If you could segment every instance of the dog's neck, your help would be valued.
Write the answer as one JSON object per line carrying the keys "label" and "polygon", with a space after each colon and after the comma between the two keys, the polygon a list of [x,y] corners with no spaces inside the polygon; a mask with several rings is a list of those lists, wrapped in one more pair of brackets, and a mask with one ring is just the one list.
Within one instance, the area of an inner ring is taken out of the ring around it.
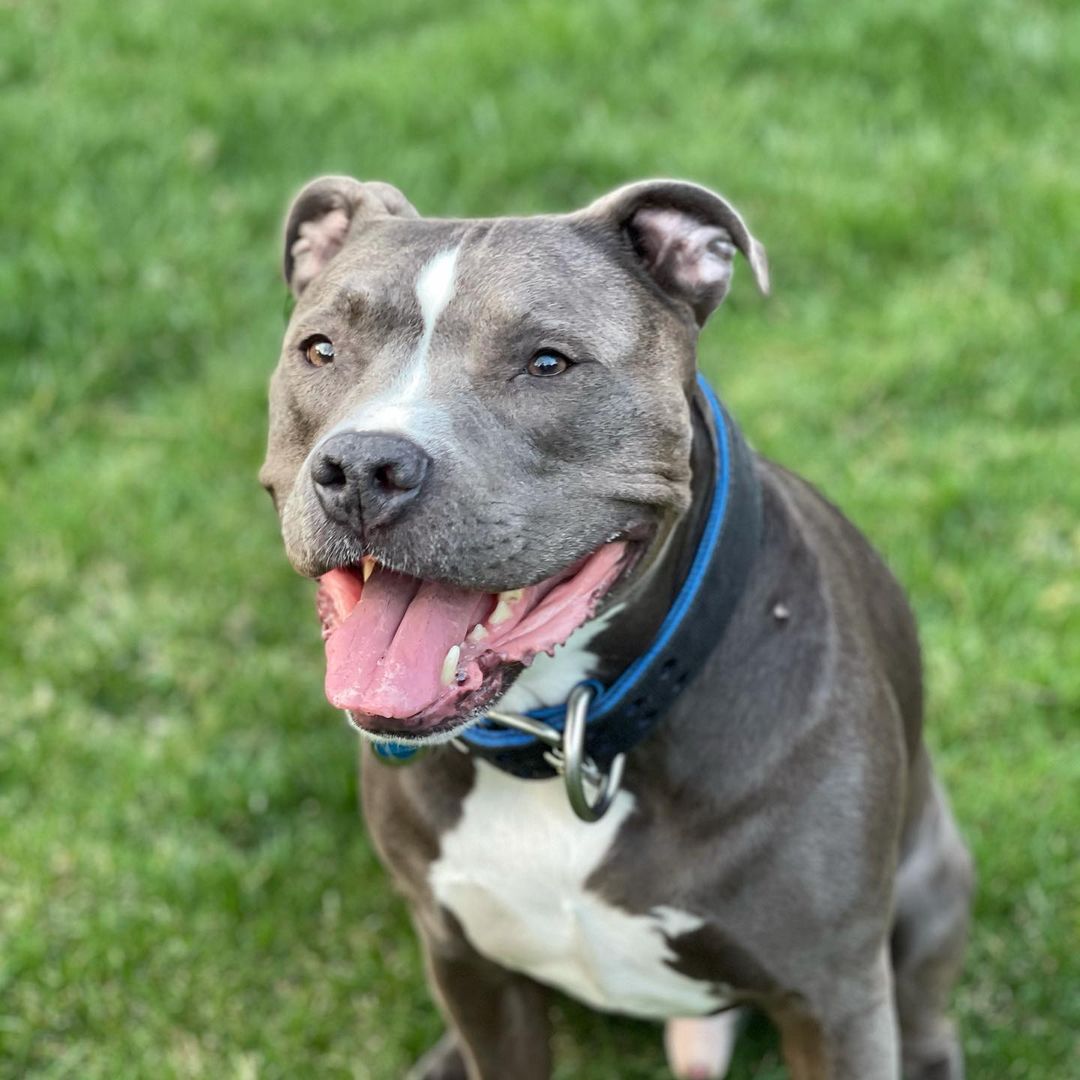
{"label": "dog's neck", "polygon": [[701,537],[716,478],[717,465],[714,442],[697,402],[691,405],[693,432],[691,447],[691,503],[689,509],[655,542],[662,547],[637,583],[631,586],[630,595],[622,598],[577,629],[552,657],[541,653],[521,674],[499,704],[502,709],[520,712],[564,703],[574,685],[592,677],[609,686],[634,660],[648,649],[685,579]]}

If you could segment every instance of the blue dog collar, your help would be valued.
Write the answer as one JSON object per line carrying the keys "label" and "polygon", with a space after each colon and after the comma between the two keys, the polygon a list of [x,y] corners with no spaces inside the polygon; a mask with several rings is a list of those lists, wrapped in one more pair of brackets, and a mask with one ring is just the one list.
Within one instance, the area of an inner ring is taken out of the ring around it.
{"label": "blue dog collar", "polygon": [[380,740],[372,742],[372,748],[375,755],[385,762],[393,764],[407,762],[418,754],[423,748],[419,746],[391,740]]}

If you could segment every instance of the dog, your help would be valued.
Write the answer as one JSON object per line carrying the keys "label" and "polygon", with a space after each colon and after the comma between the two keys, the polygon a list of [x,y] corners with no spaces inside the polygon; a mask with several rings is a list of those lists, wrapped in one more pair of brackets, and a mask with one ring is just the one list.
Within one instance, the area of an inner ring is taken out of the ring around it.
{"label": "dog", "polygon": [[668,1062],[678,1078],[724,1076],[741,1008],[757,1007],[774,1021],[793,1078],[957,1080],[963,1072],[961,1047],[946,1007],[964,952],[974,871],[923,743],[921,667],[915,623],[901,588],[858,530],[802,478],[754,453],[696,369],[697,335],[728,292],[737,255],[768,292],[766,252],[728,201],[707,188],[671,179],[629,184],[570,214],[470,220],[424,219],[391,184],[324,176],[300,191],[285,220],[284,274],[295,302],[271,384],[268,453],[259,477],[273,498],[292,567],[318,581],[329,699],[362,735],[362,807],[376,850],[411,908],[447,1033],[410,1073],[421,1080],[542,1080],[551,1074],[547,994],[557,989],[597,1009],[664,1021]]}

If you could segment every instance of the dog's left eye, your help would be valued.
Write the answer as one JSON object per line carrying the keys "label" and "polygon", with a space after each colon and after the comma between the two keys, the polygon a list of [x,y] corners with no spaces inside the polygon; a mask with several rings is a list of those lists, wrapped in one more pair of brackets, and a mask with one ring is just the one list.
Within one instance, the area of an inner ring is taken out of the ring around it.
{"label": "dog's left eye", "polygon": [[333,362],[335,353],[333,345],[328,338],[322,335],[315,335],[305,340],[301,345],[300,349],[308,363],[315,367],[321,367]]}
{"label": "dog's left eye", "polygon": [[561,354],[551,351],[545,351],[537,354],[529,361],[526,371],[531,375],[541,377],[557,375],[566,371],[571,365],[571,361]]}

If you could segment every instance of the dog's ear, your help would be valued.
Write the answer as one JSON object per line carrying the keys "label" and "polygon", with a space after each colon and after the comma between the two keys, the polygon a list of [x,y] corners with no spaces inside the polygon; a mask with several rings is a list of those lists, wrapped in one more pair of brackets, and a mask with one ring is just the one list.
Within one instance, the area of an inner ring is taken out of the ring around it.
{"label": "dog's ear", "polygon": [[284,242],[284,277],[296,298],[342,248],[351,229],[361,220],[389,216],[415,218],[419,214],[400,191],[391,185],[377,181],[362,182],[346,176],[326,176],[308,183],[294,199],[286,219]]}
{"label": "dog's ear", "polygon": [[700,327],[726,296],[732,276],[735,250],[740,250],[747,260],[762,294],[770,292],[768,266],[764,247],[752,236],[740,215],[723,197],[702,186],[682,181],[656,180],[636,183],[619,188],[590,205],[581,214],[587,218],[604,220],[621,229],[649,274],[664,292],[688,305]]}

